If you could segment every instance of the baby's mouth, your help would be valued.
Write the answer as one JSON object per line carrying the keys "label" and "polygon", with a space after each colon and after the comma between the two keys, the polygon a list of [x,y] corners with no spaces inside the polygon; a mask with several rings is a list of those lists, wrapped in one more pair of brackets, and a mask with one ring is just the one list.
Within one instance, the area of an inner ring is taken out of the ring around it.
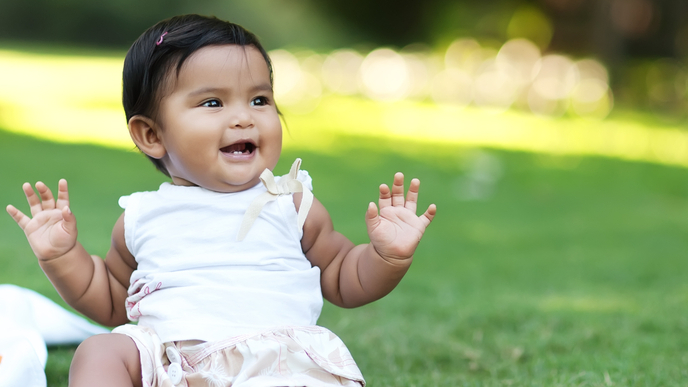
{"label": "baby's mouth", "polygon": [[249,142],[240,142],[221,148],[220,151],[226,153],[233,155],[247,155],[251,154],[255,151],[256,147],[253,143]]}

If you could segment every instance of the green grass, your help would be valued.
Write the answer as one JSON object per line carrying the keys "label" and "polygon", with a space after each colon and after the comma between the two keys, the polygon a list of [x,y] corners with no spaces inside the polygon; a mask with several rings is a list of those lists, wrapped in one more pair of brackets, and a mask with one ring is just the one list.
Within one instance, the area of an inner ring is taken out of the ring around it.
{"label": "green grass", "polygon": [[[347,310],[326,305],[319,323],[338,333],[350,348],[370,386],[681,386],[688,380],[688,259],[688,169],[597,158],[568,158],[503,151],[482,150],[503,169],[492,196],[482,200],[461,201],[458,188],[467,175],[466,164],[475,151],[456,147],[441,147],[420,152],[410,143],[398,143],[399,153],[377,146],[372,139],[340,138],[337,149],[318,152],[286,150],[276,172],[283,173],[297,155],[314,178],[315,195],[328,207],[337,228],[358,243],[366,240],[363,216],[367,202],[375,199],[377,186],[398,171],[421,178],[421,207],[436,202],[439,212],[420,246],[409,274],[389,297],[359,309]],[[154,189],[164,178],[139,154],[83,145],[53,144],[0,131],[0,203],[27,209],[20,187],[24,181],[44,180],[53,188],[60,177],[69,179],[72,206],[80,225],[80,240],[91,253],[103,254],[108,249],[111,227],[118,216],[117,197],[134,191]],[[30,287],[61,303],[58,296],[39,268],[20,230],[6,214],[0,225],[0,282]],[[64,386],[73,347],[51,348],[47,369],[49,386]]]}

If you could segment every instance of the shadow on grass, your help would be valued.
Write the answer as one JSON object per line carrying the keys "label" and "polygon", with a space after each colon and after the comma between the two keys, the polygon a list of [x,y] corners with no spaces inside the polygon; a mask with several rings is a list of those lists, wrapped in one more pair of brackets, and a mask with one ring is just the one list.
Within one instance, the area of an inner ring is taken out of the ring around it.
{"label": "shadow on grass", "polygon": [[49,354],[45,369],[47,382],[48,386],[52,387],[63,386],[68,386],[68,376],[70,364],[77,346],[54,346],[48,348]]}

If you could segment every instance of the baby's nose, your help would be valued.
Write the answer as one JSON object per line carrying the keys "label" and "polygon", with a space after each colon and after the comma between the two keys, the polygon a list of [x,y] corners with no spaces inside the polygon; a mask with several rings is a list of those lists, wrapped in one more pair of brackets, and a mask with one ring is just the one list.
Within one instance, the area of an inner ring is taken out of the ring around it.
{"label": "baby's nose", "polygon": [[246,128],[251,126],[253,122],[252,117],[248,109],[234,109],[231,114],[230,119],[230,128]]}

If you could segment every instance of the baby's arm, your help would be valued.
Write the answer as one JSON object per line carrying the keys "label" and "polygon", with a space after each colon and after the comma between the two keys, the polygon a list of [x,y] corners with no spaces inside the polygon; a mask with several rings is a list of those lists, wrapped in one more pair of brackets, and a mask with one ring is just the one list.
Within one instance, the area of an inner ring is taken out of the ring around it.
{"label": "baby's arm", "polygon": [[135,261],[126,248],[124,241],[123,216],[116,222],[112,237],[112,246],[108,252],[105,261],[96,256],[91,256],[77,240],[77,228],[75,215],[70,210],[67,183],[63,178],[59,183],[57,201],[47,186],[41,182],[36,183],[37,196],[30,184],[26,182],[22,187],[30,207],[32,218],[25,215],[13,206],[7,206],[7,211],[22,229],[43,270],[64,300],[77,310],[95,321],[104,325],[113,326],[122,324],[128,321],[124,308],[129,278],[135,266]]}
{"label": "baby's arm", "polygon": [[334,230],[330,216],[322,204],[315,199],[305,224],[302,245],[309,260],[321,269],[321,282],[324,297],[334,304],[344,307],[353,307],[360,306],[384,297],[397,285],[410,266],[414,252],[426,228],[432,220],[436,212],[436,206],[431,204],[422,216],[416,216],[417,201],[420,182],[416,179],[412,179],[406,199],[404,199],[404,176],[400,173],[396,173],[391,191],[386,184],[380,186],[379,213],[376,205],[371,202],[366,212],[365,219],[371,243],[356,246],[344,236]]}

